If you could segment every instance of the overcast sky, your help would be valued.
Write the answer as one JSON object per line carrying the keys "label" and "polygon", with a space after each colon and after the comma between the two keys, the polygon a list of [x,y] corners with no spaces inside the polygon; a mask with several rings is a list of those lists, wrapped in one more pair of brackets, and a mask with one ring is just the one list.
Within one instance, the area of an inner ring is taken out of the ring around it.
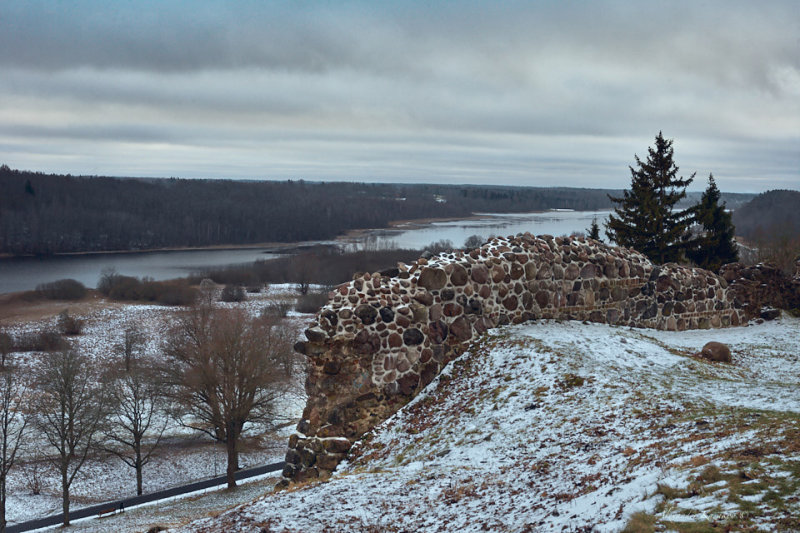
{"label": "overcast sky", "polygon": [[724,192],[757,192],[777,188],[800,189],[800,1],[574,2],[564,1],[272,2],[1,0],[0,5],[0,162],[15,168],[74,174],[133,176],[386,181],[626,188],[635,154],[643,158],[659,130],[674,140],[675,160],[684,176],[698,172],[691,190],[703,189],[711,171]]}

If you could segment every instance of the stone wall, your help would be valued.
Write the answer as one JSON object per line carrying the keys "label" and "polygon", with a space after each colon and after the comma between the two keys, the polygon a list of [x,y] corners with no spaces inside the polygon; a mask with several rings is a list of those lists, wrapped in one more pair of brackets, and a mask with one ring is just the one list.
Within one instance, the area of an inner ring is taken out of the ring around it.
{"label": "stone wall", "polygon": [[734,306],[742,308],[746,317],[750,319],[762,316],[767,317],[773,316],[773,309],[800,310],[800,261],[796,261],[794,276],[790,278],[772,264],[759,264],[751,266],[747,266],[740,263],[733,263],[722,266],[721,275],[729,284],[729,289],[734,297]]}
{"label": "stone wall", "polygon": [[507,238],[496,238],[475,251],[443,254],[408,265],[399,265],[394,275],[359,274],[350,282],[337,287],[306,333],[307,341],[296,344],[296,349],[307,356],[310,369],[306,385],[308,402],[296,431],[290,439],[283,484],[329,475],[357,439],[402,407],[436,376],[448,362],[462,353],[473,339],[495,326],[541,318],[575,319],[619,325],[674,330],[738,325],[746,318],[743,310],[736,308],[726,280],[708,271],[669,264],[657,268],[641,253],[582,238],[535,237],[527,233]]}

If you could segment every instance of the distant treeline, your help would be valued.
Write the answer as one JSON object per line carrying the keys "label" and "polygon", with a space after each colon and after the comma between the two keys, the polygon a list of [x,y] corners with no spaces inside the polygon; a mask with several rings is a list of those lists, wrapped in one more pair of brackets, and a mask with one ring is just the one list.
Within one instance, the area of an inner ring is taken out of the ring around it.
{"label": "distant treeline", "polygon": [[774,190],[760,194],[747,204],[734,211],[733,218],[737,234],[745,238],[747,242],[744,260],[748,262],[770,262],[790,276],[794,275],[797,262],[800,258],[800,191],[788,190]]}
{"label": "distant treeline", "polygon": [[765,238],[797,238],[800,234],[800,191],[788,190],[773,190],[761,194],[745,205],[733,212],[733,221],[736,227],[736,233],[749,239],[763,240]]}
{"label": "distant treeline", "polygon": [[4,165],[0,169],[0,253],[21,254],[47,254],[90,251],[130,250],[330,239],[351,229],[386,227],[393,220],[435,217],[463,217],[475,212],[521,212],[559,208],[590,210],[610,207],[607,193],[619,195],[620,191],[593,189],[345,183],[340,182],[199,180],[189,179],[152,179],[70,176],[14,170]]}

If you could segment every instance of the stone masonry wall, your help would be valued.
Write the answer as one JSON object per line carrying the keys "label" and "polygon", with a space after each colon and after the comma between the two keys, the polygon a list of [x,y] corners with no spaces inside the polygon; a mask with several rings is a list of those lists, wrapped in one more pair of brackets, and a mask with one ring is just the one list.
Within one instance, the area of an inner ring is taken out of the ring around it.
{"label": "stone masonry wall", "polygon": [[434,379],[447,363],[465,351],[471,340],[495,326],[541,318],[577,319],[618,325],[673,330],[730,326],[742,323],[746,314],[736,306],[725,279],[708,271],[669,264],[657,268],[644,255],[629,249],[612,247],[591,239],[524,235],[496,239],[470,252],[447,253],[407,265],[400,264],[394,276],[362,273],[335,289],[296,349],[307,356],[310,368],[306,386],[308,400],[302,419],[289,442],[283,483],[328,476],[347,453],[352,443],[398,410]]}
{"label": "stone masonry wall", "polygon": [[772,264],[760,264],[749,266],[738,263],[727,264],[722,267],[720,274],[729,284],[729,292],[733,293],[735,306],[742,309],[748,319],[761,316],[764,309],[767,313],[776,308],[791,310],[800,310],[800,259],[795,264],[795,269],[793,277],[787,276]]}

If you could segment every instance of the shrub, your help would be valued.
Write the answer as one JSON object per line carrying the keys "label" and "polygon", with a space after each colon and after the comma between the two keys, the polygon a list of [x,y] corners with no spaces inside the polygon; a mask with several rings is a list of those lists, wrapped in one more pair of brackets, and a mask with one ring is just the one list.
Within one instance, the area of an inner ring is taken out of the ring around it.
{"label": "shrub", "polygon": [[82,332],[84,324],[84,320],[74,317],[69,314],[68,310],[63,310],[58,317],[58,329],[62,335],[72,336],[73,335],[80,335]]}
{"label": "shrub", "polygon": [[197,289],[189,285],[184,281],[169,281],[167,282],[152,282],[157,290],[155,297],[155,301],[161,304],[170,306],[191,305],[197,300],[199,293]]}
{"label": "shrub", "polygon": [[131,276],[116,275],[111,281],[108,290],[107,296],[115,300],[138,300],[142,298],[142,284],[140,280]]}
{"label": "shrub", "polygon": [[435,255],[444,252],[449,252],[453,250],[454,246],[452,241],[448,239],[441,239],[441,240],[433,242],[424,247],[422,251],[428,252],[433,255]]}
{"label": "shrub", "polygon": [[98,286],[98,290],[113,300],[127,300],[156,302],[165,305],[192,305],[198,297],[198,290],[190,286],[186,280],[155,281],[151,278],[145,277],[141,279],[130,276],[125,276],[114,273],[108,273],[103,276]]}
{"label": "shrub", "polygon": [[23,474],[25,477],[25,487],[29,490],[31,495],[40,495],[45,483],[44,484],[44,479],[47,473],[48,468],[48,464],[37,456],[34,460],[26,463],[23,467]]}
{"label": "shrub", "polygon": [[292,306],[291,303],[285,300],[272,300],[263,308],[261,315],[264,318],[285,318]]}
{"label": "shrub", "polygon": [[56,331],[52,329],[46,329],[40,331],[25,333],[15,339],[14,346],[14,351],[21,352],[32,352],[39,351],[44,352],[61,350],[69,347],[68,342]]}
{"label": "shrub", "polygon": [[244,288],[240,285],[233,285],[229,284],[224,287],[221,293],[220,297],[220,301],[227,302],[241,302],[246,300],[246,296]]}
{"label": "shrub", "polygon": [[314,292],[316,293],[308,293],[299,297],[296,305],[295,306],[295,310],[302,313],[315,313],[324,305],[328,302],[328,297],[327,293]]}
{"label": "shrub", "polygon": [[113,267],[105,267],[102,271],[96,287],[99,292],[108,297],[113,286],[114,286],[119,275]]}
{"label": "shrub", "polygon": [[469,250],[481,247],[486,241],[483,237],[477,234],[475,234],[470,236],[465,240],[464,247],[467,250]]}
{"label": "shrub", "polygon": [[77,280],[71,279],[62,279],[56,281],[37,285],[36,291],[41,297],[52,300],[79,300],[85,297],[87,290],[85,286]]}

